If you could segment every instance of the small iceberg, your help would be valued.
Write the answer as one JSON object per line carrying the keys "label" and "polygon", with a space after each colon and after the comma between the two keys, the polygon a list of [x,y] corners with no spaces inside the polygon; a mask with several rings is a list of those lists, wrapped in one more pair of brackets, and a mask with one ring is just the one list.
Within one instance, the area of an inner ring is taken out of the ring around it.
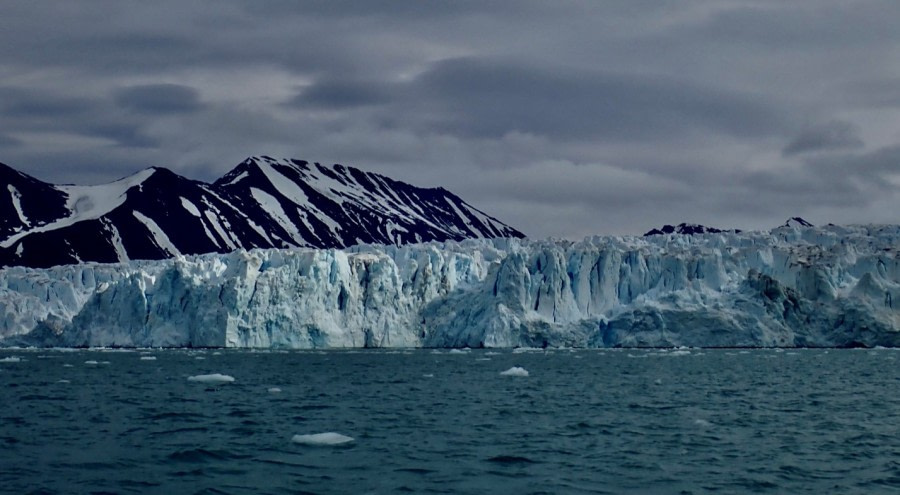
{"label": "small iceberg", "polygon": [[188,381],[195,382],[210,384],[221,384],[234,382],[235,380],[232,376],[217,373],[213,374],[197,375],[188,377]]}
{"label": "small iceberg", "polygon": [[521,367],[514,366],[500,373],[500,375],[505,376],[525,377],[529,376],[529,372],[525,369]]}
{"label": "small iceberg", "polygon": [[281,393],[282,391],[280,388],[276,387],[272,387],[267,389],[267,391],[270,393]]}
{"label": "small iceberg", "polygon": [[22,359],[18,357],[14,356],[9,356],[11,357],[7,357],[0,359],[0,363],[17,363],[22,361]]}
{"label": "small iceberg", "polygon": [[84,364],[89,365],[97,365],[99,364],[98,361],[94,360],[88,360],[84,362]]}
{"label": "small iceberg", "polygon": [[298,444],[316,446],[329,446],[346,444],[354,441],[354,438],[334,432],[326,432],[317,434],[295,435],[292,438],[292,442]]}

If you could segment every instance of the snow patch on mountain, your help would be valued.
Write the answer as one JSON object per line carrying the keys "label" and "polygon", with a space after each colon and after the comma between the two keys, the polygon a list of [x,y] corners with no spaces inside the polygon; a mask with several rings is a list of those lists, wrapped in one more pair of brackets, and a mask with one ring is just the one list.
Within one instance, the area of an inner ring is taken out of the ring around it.
{"label": "snow patch on mountain", "polygon": [[51,186],[0,164],[0,192],[10,195],[0,203],[0,265],[48,266],[85,261],[112,262],[133,259],[160,259],[183,253],[227,252],[236,249],[302,247],[337,248],[363,243],[403,244],[423,241],[512,236],[521,238],[523,234],[482,213],[446,190],[418,188],[386,177],[337,164],[330,166],[264,156],[248,158],[212,185],[190,180],[162,168],[151,168],[110,184],[95,186]]}

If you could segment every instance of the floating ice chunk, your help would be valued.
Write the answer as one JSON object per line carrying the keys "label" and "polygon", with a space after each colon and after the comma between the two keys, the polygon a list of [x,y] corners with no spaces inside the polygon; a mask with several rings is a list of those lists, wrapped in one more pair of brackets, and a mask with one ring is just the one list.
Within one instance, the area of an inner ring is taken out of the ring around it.
{"label": "floating ice chunk", "polygon": [[84,362],[84,364],[89,365],[97,365],[99,364],[98,361],[94,360],[88,360]]}
{"label": "floating ice chunk", "polygon": [[0,363],[17,363],[22,361],[22,359],[18,357],[14,356],[11,356],[0,359]]}
{"label": "floating ice chunk", "polygon": [[341,445],[354,441],[354,438],[334,432],[326,432],[317,434],[295,435],[292,438],[292,442],[304,445],[322,446]]}
{"label": "floating ice chunk", "polygon": [[699,427],[703,428],[707,428],[713,425],[708,420],[702,419],[694,419],[693,424]]}
{"label": "floating ice chunk", "polygon": [[489,352],[485,352],[484,355],[489,356],[499,355],[502,353],[491,351],[487,351]]}
{"label": "floating ice chunk", "polygon": [[221,384],[234,382],[235,380],[232,376],[215,373],[216,374],[197,375],[188,377],[188,381],[204,383],[211,384]]}
{"label": "floating ice chunk", "polygon": [[282,391],[280,388],[276,387],[272,387],[267,389],[267,391],[270,393],[281,393]]}
{"label": "floating ice chunk", "polygon": [[521,367],[514,366],[500,373],[500,375],[504,376],[508,376],[525,377],[529,376],[529,372]]}
{"label": "floating ice chunk", "polygon": [[69,381],[71,380],[61,379],[57,381],[57,383],[64,384],[72,383]]}
{"label": "floating ice chunk", "polygon": [[75,366],[74,365],[66,363],[67,364],[63,364],[63,368],[64,367],[70,368]]}
{"label": "floating ice chunk", "polygon": [[450,349],[449,353],[452,354],[465,354],[471,351],[470,350],[469,348],[462,349],[452,348],[454,349]]}
{"label": "floating ice chunk", "polygon": [[435,376],[432,374],[423,374],[422,376],[426,378],[432,378]]}
{"label": "floating ice chunk", "polygon": [[201,356],[195,356],[194,360],[205,360],[205,357]]}
{"label": "floating ice chunk", "polygon": [[140,360],[145,361],[155,361],[157,358],[154,356],[142,356],[141,355]]}
{"label": "floating ice chunk", "polygon": [[683,350],[679,349],[680,350],[675,350],[667,353],[664,355],[673,356],[678,356],[691,355],[691,352],[687,350]]}
{"label": "floating ice chunk", "polygon": [[513,349],[512,353],[516,354],[530,352],[542,352],[545,350],[541,348],[529,347],[520,347]]}

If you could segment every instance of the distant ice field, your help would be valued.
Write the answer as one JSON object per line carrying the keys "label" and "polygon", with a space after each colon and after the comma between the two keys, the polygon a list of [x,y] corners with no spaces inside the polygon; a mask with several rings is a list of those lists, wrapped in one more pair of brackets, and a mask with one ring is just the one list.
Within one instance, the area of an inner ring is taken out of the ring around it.
{"label": "distant ice field", "polygon": [[160,350],[132,352],[4,349],[0,351],[0,493],[468,493],[896,493],[900,483],[900,350],[860,350],[565,350],[357,350],[333,351]]}

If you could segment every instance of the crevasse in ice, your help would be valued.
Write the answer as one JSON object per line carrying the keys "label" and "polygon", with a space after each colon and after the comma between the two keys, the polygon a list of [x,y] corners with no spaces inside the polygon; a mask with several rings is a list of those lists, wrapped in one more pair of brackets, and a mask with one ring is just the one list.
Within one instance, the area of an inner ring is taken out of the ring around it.
{"label": "crevasse in ice", "polygon": [[0,334],[7,344],[78,346],[198,346],[320,348],[366,347],[719,346],[900,346],[900,226],[803,227],[787,226],[764,232],[588,238],[582,241],[497,239],[395,246],[360,246],[343,250],[325,249],[257,250],[118,264],[84,264],[42,269],[16,267],[0,270]]}

